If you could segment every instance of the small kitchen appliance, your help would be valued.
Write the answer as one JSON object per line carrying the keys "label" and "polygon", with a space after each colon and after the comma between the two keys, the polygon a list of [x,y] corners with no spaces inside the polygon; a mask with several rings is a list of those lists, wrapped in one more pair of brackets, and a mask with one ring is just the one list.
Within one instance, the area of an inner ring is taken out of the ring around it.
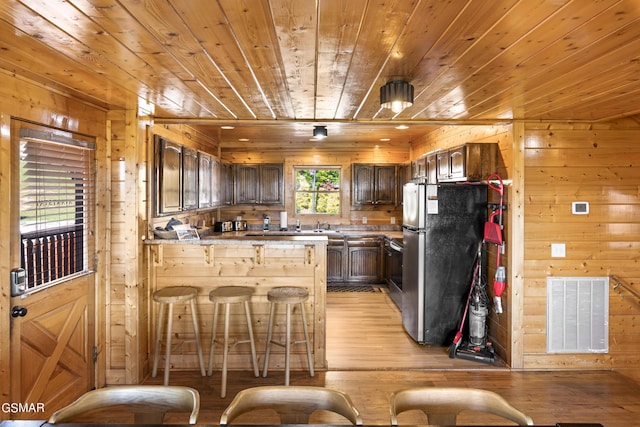
{"label": "small kitchen appliance", "polygon": [[231,221],[218,221],[214,223],[214,232],[228,232],[233,231],[233,222]]}

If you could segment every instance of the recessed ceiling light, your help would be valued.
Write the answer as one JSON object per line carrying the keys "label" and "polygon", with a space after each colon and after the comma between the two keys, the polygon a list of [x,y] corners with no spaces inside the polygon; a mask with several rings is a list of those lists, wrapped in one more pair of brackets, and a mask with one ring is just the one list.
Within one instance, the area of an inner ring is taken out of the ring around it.
{"label": "recessed ceiling light", "polygon": [[222,129],[230,130],[235,128],[234,126],[228,125],[225,125],[221,126],[221,130]]}
{"label": "recessed ceiling light", "polygon": [[247,138],[239,138],[238,141],[243,142],[247,142],[250,140]]}
{"label": "recessed ceiling light", "polygon": [[391,141],[390,140],[390,138],[380,138],[379,140],[383,142]]}
{"label": "recessed ceiling light", "polygon": [[394,128],[401,130],[407,129],[410,127],[407,125],[399,125]]}

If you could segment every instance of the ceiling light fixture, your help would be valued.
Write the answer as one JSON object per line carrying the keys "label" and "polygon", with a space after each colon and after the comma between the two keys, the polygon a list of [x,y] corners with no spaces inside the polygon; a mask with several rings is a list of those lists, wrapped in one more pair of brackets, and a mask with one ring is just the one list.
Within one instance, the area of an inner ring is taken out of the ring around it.
{"label": "ceiling light fixture", "polygon": [[322,139],[328,136],[328,134],[326,126],[322,126],[318,125],[314,126],[313,135],[314,138]]}
{"label": "ceiling light fixture", "polygon": [[408,82],[401,80],[392,80],[380,88],[380,99],[381,107],[390,109],[397,114],[413,104],[414,98],[414,87]]}

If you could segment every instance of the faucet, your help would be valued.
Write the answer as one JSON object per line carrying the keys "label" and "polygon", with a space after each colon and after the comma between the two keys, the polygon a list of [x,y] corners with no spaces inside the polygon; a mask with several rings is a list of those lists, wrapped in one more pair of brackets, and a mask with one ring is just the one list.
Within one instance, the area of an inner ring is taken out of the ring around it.
{"label": "faucet", "polygon": [[327,226],[326,230],[330,230],[331,224],[327,222],[320,223],[320,221],[317,221],[317,224],[316,229],[319,230],[322,228],[320,227],[325,225]]}

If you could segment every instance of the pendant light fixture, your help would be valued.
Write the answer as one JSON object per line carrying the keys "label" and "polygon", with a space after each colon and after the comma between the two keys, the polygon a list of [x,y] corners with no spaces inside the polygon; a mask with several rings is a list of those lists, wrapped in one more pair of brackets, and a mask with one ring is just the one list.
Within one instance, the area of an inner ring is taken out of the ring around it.
{"label": "pendant light fixture", "polygon": [[313,136],[315,138],[321,139],[328,136],[328,134],[326,126],[316,125],[315,127],[314,125]]}
{"label": "pendant light fixture", "polygon": [[392,80],[380,88],[380,99],[381,107],[390,109],[397,114],[413,104],[414,98],[414,87],[409,83],[403,80]]}

